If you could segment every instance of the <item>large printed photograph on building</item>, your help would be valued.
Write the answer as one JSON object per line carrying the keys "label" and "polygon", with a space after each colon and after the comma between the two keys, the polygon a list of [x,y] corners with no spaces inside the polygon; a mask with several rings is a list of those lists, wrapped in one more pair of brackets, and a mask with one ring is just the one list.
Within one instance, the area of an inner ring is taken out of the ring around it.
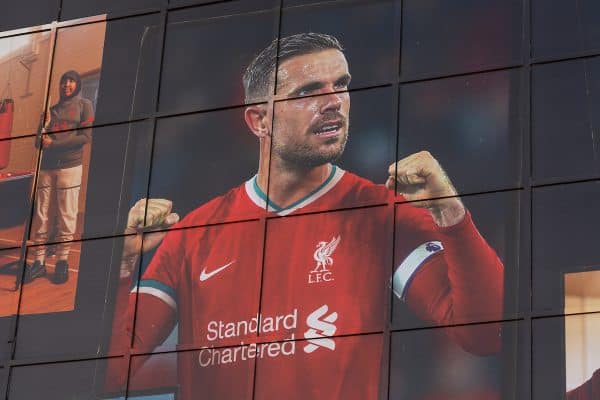
{"label": "large printed photograph on building", "polygon": [[[8,247],[19,247],[23,241],[26,227],[31,214],[30,246],[25,257],[26,269],[21,277],[22,268],[13,268],[13,274],[2,274],[1,279],[14,281],[14,290],[4,294],[9,303],[19,296],[20,283],[29,284],[21,299],[20,314],[44,313],[73,310],[74,304],[81,247],[70,243],[82,231],[85,194],[90,154],[91,133],[101,69],[105,29],[105,23],[96,23],[11,37],[0,40],[4,56],[3,103],[5,121],[2,145],[6,162],[2,163],[3,186],[6,197],[17,204],[5,208],[0,236]],[[5,260],[4,271],[18,266],[22,261],[20,256],[12,260]],[[30,214],[32,188],[34,212]],[[20,208],[25,208],[26,212],[14,214]],[[66,279],[70,273],[73,279]]]}
{"label": "large printed photograph on building", "polygon": [[[515,397],[519,323],[500,321],[520,316],[521,239],[523,195],[517,188],[522,182],[522,74],[515,69],[473,73],[422,82],[399,83],[399,2],[354,1],[285,8],[278,15],[271,1],[246,2],[241,12],[227,3],[169,11],[163,31],[157,27],[162,17],[151,13],[135,17],[84,21],[51,29],[47,34],[53,44],[36,125],[27,135],[12,134],[10,151],[23,151],[30,167],[13,167],[8,177],[27,183],[25,220],[7,228],[16,239],[0,255],[6,262],[6,316],[18,315],[18,335],[9,338],[13,359],[27,364],[12,368],[10,398],[39,397],[48,384],[58,388],[50,397],[177,399],[207,398],[270,399],[285,393],[292,399],[502,399]],[[485,177],[471,173],[483,161],[496,165]],[[428,387],[412,387],[406,382],[422,382],[431,377]],[[17,120],[17,101],[5,103]],[[53,368],[46,360],[72,359]],[[255,35],[243,34],[248,26],[260,26]],[[40,386],[26,385],[27,376],[40,381]],[[30,140],[29,147],[12,145],[18,140]]]}
{"label": "large printed photograph on building", "polygon": [[[139,199],[128,212],[128,234],[123,243],[118,297],[129,297],[128,312],[116,312],[109,348],[122,348],[132,341],[135,351],[149,355],[136,357],[128,372],[108,365],[106,383],[119,388],[128,377],[128,396],[173,393],[184,400],[202,393],[211,398],[273,398],[284,391],[291,398],[327,398],[374,399],[387,392],[389,366],[383,334],[390,322],[389,301],[401,301],[405,311],[427,326],[449,326],[474,322],[493,322],[446,331],[449,341],[492,375],[475,385],[458,390],[457,398],[485,393],[485,398],[498,399],[515,388],[502,374],[510,375],[516,347],[508,346],[505,357],[497,357],[505,341],[500,321],[504,315],[504,257],[512,275],[518,275],[518,260],[508,239],[519,232],[518,217],[494,233],[494,248],[476,229],[477,219],[464,204],[479,202],[459,194],[477,190],[454,153],[441,154],[459,176],[449,176],[424,139],[420,150],[396,158],[398,87],[355,90],[351,82],[370,75],[368,67],[356,60],[357,75],[348,59],[367,60],[370,50],[344,41],[344,34],[300,31],[273,41],[256,41],[253,51],[235,68],[246,106],[232,100],[228,109],[160,118],[156,126],[149,197]],[[491,129],[480,132],[482,148],[506,170],[510,181],[519,180],[519,170],[512,170],[512,150],[520,151],[520,132],[513,119],[519,76],[485,76],[479,92],[464,94],[466,105],[455,118],[462,120],[475,102]],[[206,21],[167,26],[167,47],[171,29],[207,31]],[[509,216],[511,207],[518,207],[518,195],[499,199]],[[497,88],[487,104],[480,102],[489,86]],[[162,85],[183,78],[163,75]],[[491,206],[479,205],[477,215],[485,215]],[[445,114],[438,122],[447,125],[453,119]],[[499,147],[490,146],[486,140],[504,143]],[[226,23],[226,17],[209,23]],[[511,286],[510,297],[518,295]],[[431,106],[432,116],[440,111]]]}
{"label": "large printed photograph on building", "polygon": [[565,316],[564,321],[565,345],[565,382],[569,400],[583,400],[595,398],[600,394],[600,349],[597,338],[600,333],[600,314],[596,313],[600,308],[600,270],[588,269],[587,271],[564,273],[565,313],[592,313]]}

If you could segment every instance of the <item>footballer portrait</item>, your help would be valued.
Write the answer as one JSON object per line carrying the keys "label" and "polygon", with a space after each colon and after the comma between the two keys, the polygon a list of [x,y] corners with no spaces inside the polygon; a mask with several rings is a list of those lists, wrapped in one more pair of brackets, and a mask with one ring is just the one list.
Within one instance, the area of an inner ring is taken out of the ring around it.
{"label": "footballer portrait", "polygon": [[[478,230],[469,210],[465,207],[442,165],[425,149],[385,165],[382,182],[373,182],[337,164],[355,134],[350,123],[352,69],[345,55],[343,44],[335,36],[321,33],[299,33],[273,41],[255,55],[242,76],[246,106],[237,109],[247,132],[235,132],[253,139],[258,156],[253,174],[221,195],[200,205],[180,218],[177,204],[169,198],[142,198],[129,210],[120,274],[125,283],[135,276],[141,258],[145,265],[134,288],[124,283],[118,296],[130,296],[130,308],[115,317],[111,347],[117,348],[132,339],[135,350],[144,354],[131,365],[129,388],[133,392],[162,383],[178,389],[180,399],[205,398],[278,398],[282,392],[290,399],[378,399],[384,380],[385,348],[384,331],[389,326],[391,297],[403,302],[407,312],[431,325],[449,326],[484,318],[497,322],[503,315],[504,265]],[[501,325],[491,323],[452,329],[448,339],[473,356],[490,356],[501,351]],[[176,326],[178,354],[149,355],[165,342]],[[124,371],[108,368],[108,382],[118,382]],[[161,363],[172,363],[172,367],[156,366]]]}

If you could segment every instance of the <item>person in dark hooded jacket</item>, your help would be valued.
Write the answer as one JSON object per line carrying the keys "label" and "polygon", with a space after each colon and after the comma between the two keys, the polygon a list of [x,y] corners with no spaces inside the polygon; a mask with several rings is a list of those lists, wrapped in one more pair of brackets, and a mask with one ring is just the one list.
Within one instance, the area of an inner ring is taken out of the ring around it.
{"label": "person in dark hooded jacket", "polygon": [[41,132],[42,157],[38,177],[35,207],[32,224],[32,241],[40,246],[33,247],[34,263],[27,266],[23,282],[28,283],[46,274],[45,262],[46,254],[46,246],[42,245],[48,241],[50,199],[56,198],[56,215],[57,223],[55,235],[57,260],[52,282],[58,284],[66,282],[68,278],[68,259],[70,248],[70,242],[73,238],[77,224],[79,194],[83,169],[82,164],[83,146],[91,141],[91,125],[94,119],[93,105],[90,101],[81,97],[81,79],[78,72],[71,70],[62,75],[59,84],[60,101],[51,107]]}

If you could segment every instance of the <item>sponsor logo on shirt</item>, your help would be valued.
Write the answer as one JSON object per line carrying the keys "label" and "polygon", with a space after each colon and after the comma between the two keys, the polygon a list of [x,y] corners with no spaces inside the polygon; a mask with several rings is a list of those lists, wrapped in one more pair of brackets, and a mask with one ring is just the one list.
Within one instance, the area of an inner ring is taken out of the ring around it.
{"label": "sponsor logo on shirt", "polygon": [[[239,346],[227,347],[206,347],[199,350],[198,361],[201,367],[207,367],[263,358],[276,358],[282,356],[291,356],[296,354],[296,343],[295,334],[291,332],[290,337],[280,342],[255,343],[245,344],[242,340]],[[298,309],[294,309],[291,313],[272,316],[266,316],[259,314],[249,319],[232,322],[212,321],[208,323],[206,337],[210,342],[230,338],[248,338],[251,334],[293,331],[298,328]],[[310,354],[321,348],[325,348],[334,351],[336,347],[335,342],[332,338],[337,329],[333,323],[339,318],[337,312],[330,312],[328,305],[323,305],[309,314],[306,320],[308,328],[303,335],[307,342],[303,349],[305,353]]]}
{"label": "sponsor logo on shirt", "polygon": [[328,305],[324,305],[311,313],[307,318],[307,324],[309,328],[305,333],[304,336],[309,342],[304,348],[305,353],[311,353],[322,347],[326,348],[330,350],[335,350],[335,341],[329,337],[333,336],[337,328],[333,323],[337,320],[338,316],[337,312],[333,312],[327,315],[328,309]]}
{"label": "sponsor logo on shirt", "polygon": [[336,237],[334,236],[329,242],[321,241],[316,245],[316,249],[313,255],[314,259],[317,263],[316,267],[309,272],[308,277],[308,283],[311,284],[333,281],[334,279],[333,272],[328,268],[334,265],[332,256],[341,240],[341,235]]}

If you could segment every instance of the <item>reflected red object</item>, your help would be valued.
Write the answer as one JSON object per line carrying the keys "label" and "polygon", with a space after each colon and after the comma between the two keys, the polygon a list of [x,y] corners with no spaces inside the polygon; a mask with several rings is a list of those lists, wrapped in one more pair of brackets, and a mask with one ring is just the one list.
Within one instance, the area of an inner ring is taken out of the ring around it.
{"label": "reflected red object", "polygon": [[[5,99],[0,102],[0,140],[10,138],[13,124],[14,108],[14,103],[12,99]],[[7,168],[10,156],[10,141],[6,140],[7,141],[0,141],[0,169]]]}

